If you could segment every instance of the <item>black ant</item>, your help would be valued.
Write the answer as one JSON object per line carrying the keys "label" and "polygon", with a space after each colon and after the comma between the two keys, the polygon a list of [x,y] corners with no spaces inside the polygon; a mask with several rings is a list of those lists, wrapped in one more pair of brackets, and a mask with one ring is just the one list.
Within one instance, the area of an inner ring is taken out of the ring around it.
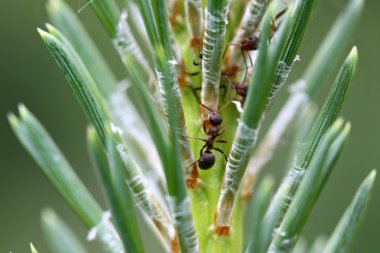
{"label": "black ant", "polygon": [[[191,165],[191,166],[198,162],[198,167],[201,169],[206,170],[212,167],[215,163],[215,156],[212,150],[215,150],[223,154],[227,162],[227,157],[225,153],[220,149],[214,146],[214,142],[223,143],[227,143],[226,140],[216,140],[216,138],[222,134],[226,129],[219,130],[219,128],[222,124],[223,120],[220,114],[220,112],[228,106],[230,102],[227,102],[220,110],[216,111],[201,103],[201,101],[195,89],[189,84],[193,91],[200,105],[201,106],[209,111],[207,116],[207,120],[203,120],[203,130],[208,136],[207,138],[189,137],[190,138],[201,140],[205,142],[200,151],[200,158]],[[207,129],[207,121],[210,125]]]}
{"label": "black ant", "polygon": [[226,154],[220,149],[216,147],[214,147],[214,143],[216,142],[221,143],[227,143],[226,140],[215,140],[216,136],[220,135],[224,132],[224,128],[222,131],[218,131],[218,134],[215,136],[209,136],[208,138],[204,138],[192,137],[192,138],[204,141],[205,143],[202,147],[200,151],[200,158],[191,165],[191,166],[196,163],[198,162],[198,167],[203,170],[206,170],[211,168],[215,163],[215,156],[212,150],[216,150],[224,155],[226,161],[228,160]]}

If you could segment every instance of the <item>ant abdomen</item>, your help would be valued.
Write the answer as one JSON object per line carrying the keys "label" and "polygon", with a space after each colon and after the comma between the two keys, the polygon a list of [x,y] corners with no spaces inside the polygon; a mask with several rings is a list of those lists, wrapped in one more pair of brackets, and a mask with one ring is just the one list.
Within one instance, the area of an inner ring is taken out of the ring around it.
{"label": "ant abdomen", "polygon": [[206,150],[202,155],[198,162],[198,166],[200,169],[205,170],[210,169],[215,163],[215,155],[210,151]]}

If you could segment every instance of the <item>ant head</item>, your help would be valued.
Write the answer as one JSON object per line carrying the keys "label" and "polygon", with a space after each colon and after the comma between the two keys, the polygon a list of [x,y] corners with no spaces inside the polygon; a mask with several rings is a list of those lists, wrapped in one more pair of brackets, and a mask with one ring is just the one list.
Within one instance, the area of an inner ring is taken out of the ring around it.
{"label": "ant head", "polygon": [[217,112],[210,112],[208,116],[208,119],[211,125],[216,126],[217,126],[221,125],[223,120],[219,113]]}
{"label": "ant head", "polygon": [[242,50],[246,51],[250,51],[257,50],[259,45],[259,39],[256,35],[252,35],[245,39],[241,42],[241,46],[240,46]]}
{"label": "ant head", "polygon": [[236,83],[234,87],[235,91],[236,91],[237,95],[244,97],[246,97],[248,89],[248,86],[247,86],[243,84]]}
{"label": "ant head", "polygon": [[212,136],[214,137],[219,135],[219,130],[217,126],[211,126],[208,130],[208,135]]}
{"label": "ant head", "polygon": [[206,170],[210,168],[214,165],[215,161],[215,155],[210,151],[205,151],[202,155],[198,162],[198,167],[203,170]]}

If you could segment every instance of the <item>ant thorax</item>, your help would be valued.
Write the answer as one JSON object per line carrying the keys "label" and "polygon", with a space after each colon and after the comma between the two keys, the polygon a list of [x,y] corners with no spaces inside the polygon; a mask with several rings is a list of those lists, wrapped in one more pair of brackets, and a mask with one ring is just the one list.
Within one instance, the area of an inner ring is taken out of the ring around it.
{"label": "ant thorax", "polygon": [[210,126],[207,132],[207,134],[213,137],[215,137],[219,135],[219,128],[216,126]]}

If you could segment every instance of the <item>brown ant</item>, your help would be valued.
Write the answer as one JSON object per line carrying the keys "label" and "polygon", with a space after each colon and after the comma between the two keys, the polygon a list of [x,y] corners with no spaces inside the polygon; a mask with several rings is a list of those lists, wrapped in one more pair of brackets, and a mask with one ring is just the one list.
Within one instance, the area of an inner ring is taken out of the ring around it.
{"label": "brown ant", "polygon": [[[253,66],[253,63],[250,55],[248,53],[248,57],[250,62],[250,66],[247,65],[246,54],[243,52],[248,52],[253,51],[258,49],[259,45],[259,39],[256,35],[252,35],[245,39],[239,43],[228,43],[229,46],[236,46],[240,47],[241,55],[242,53],[245,68],[243,69],[248,69],[248,68]],[[227,70],[221,75],[228,76],[235,76],[236,74],[240,69],[236,66],[229,66]],[[228,47],[227,47],[224,54],[225,55],[227,51]],[[245,81],[247,73],[244,78],[244,79]]]}
{"label": "brown ant", "polygon": [[[251,65],[252,66],[245,66],[244,68],[240,69],[237,67],[233,68],[233,67],[227,72],[223,72],[220,78],[226,81],[227,81],[231,89],[235,91],[237,95],[241,97],[242,98],[237,101],[240,101],[242,105],[243,105],[248,92],[248,86],[245,82],[247,78],[248,72],[248,68],[251,68],[253,65],[250,55],[248,55]],[[257,41],[257,37],[255,36],[256,40],[251,37],[250,37],[245,40],[240,48],[242,52],[242,53],[245,65],[246,61],[245,56],[243,50],[246,51],[256,50],[258,42]],[[241,70],[245,70],[244,78],[242,82],[241,83],[232,81],[231,78],[236,75],[236,73]],[[241,45],[239,44],[231,44],[234,45]]]}
{"label": "brown ant", "polygon": [[234,82],[230,79],[227,77],[222,75],[221,78],[228,82],[230,86],[236,93],[236,95],[240,96],[242,98],[237,100],[240,102],[243,107],[245,99],[247,95],[249,86],[243,82],[242,83]]}
{"label": "brown ant", "polygon": [[[249,53],[248,52],[248,57],[250,64],[248,67],[245,51],[246,52],[257,50],[259,47],[259,36],[253,35],[245,39],[240,43],[229,43],[229,45],[236,46],[240,48],[241,53],[243,57],[244,64],[244,68],[240,69],[236,66],[229,66],[227,71],[222,72],[221,78],[228,82],[231,88],[235,91],[237,95],[241,97],[240,101],[243,106],[245,99],[248,92],[248,85],[245,84],[248,74],[248,68],[253,67],[253,62]],[[238,71],[242,71],[240,70],[245,70],[244,78],[241,83],[237,82],[233,82],[230,78],[234,77]],[[228,48],[227,46],[225,53],[226,53]]]}
{"label": "brown ant", "polygon": [[[241,51],[246,68],[249,68],[247,64],[246,57],[244,52],[248,52],[257,50],[259,47],[260,36],[257,36],[253,34],[253,35],[249,36],[239,43],[228,43],[228,45],[231,45],[240,47],[240,51]],[[280,24],[276,25],[276,20],[277,20],[286,13],[287,9],[287,7],[286,7],[278,13],[274,18],[272,16],[271,33],[269,41],[272,38],[276,32],[277,31]],[[223,74],[226,76],[231,76],[231,77],[235,76],[239,69],[237,66],[228,66],[227,71]],[[253,63],[251,58],[249,54],[248,53],[248,57],[250,62],[250,67],[252,67]],[[286,6],[287,6],[287,2],[286,0],[282,0]],[[224,55],[226,54],[228,47],[227,47],[224,53]],[[245,81],[247,73],[244,78],[244,79]]]}
{"label": "brown ant", "polygon": [[[258,49],[259,45],[259,39],[256,35],[252,35],[245,39],[239,43],[228,43],[228,46],[238,46],[240,49],[241,53],[243,57],[244,65],[245,67],[241,69],[237,66],[227,66],[226,70],[222,72],[222,76],[232,77],[236,76],[237,72],[242,70],[246,70],[243,83],[246,79],[247,75],[247,69],[251,67],[253,67],[253,62],[251,57],[249,53],[248,53],[248,57],[250,64],[248,67],[245,51],[246,52],[247,52],[253,51]],[[223,59],[226,53],[227,53],[228,47],[226,47],[223,57]]]}

